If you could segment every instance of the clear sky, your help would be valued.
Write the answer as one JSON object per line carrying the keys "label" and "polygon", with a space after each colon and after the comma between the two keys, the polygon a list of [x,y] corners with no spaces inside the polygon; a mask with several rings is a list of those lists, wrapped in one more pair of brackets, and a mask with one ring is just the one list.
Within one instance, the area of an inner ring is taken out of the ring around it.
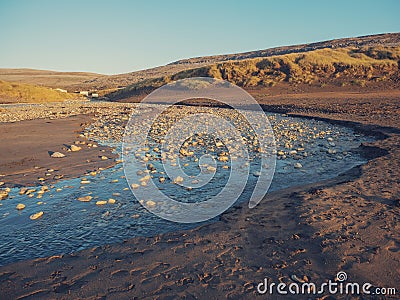
{"label": "clear sky", "polygon": [[348,37],[387,32],[400,32],[400,1],[392,0],[301,1],[249,1],[206,1],[154,1],[150,0],[140,1],[67,0],[63,1],[47,0],[30,1],[26,0],[0,0],[0,67],[21,67],[67,71],[87,71],[108,74],[122,73],[162,65],[179,59],[199,56],[248,51],[286,45],[311,42],[343,37]]}

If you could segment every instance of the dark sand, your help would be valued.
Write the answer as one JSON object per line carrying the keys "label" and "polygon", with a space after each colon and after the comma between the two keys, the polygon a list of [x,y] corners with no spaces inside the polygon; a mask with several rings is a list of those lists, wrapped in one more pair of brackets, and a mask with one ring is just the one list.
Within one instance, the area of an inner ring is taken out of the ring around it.
{"label": "dark sand", "polygon": [[[68,147],[76,141],[84,141],[87,143],[98,144],[89,141],[85,138],[79,137],[79,134],[91,120],[90,116],[81,115],[62,119],[40,119],[23,121],[12,123],[0,123],[1,140],[0,147],[0,174],[5,176],[0,177],[0,181],[6,182],[4,186],[23,186],[36,185],[40,183],[48,184],[55,181],[56,176],[62,175],[64,179],[81,176],[87,172],[109,167],[114,164],[114,159],[118,156],[113,154],[109,147],[98,146],[97,148],[90,148],[85,144],[80,146],[82,150],[75,152],[67,152]],[[66,155],[64,158],[53,158],[49,155],[53,152],[60,152]],[[47,169],[55,169],[51,176],[45,176]],[[108,157],[108,160],[100,160],[103,155]],[[44,181],[39,181],[38,178],[44,178]]]}
{"label": "dark sand", "polygon": [[[399,288],[400,272],[400,103],[397,93],[369,94],[343,99],[343,95],[331,94],[323,98],[315,94],[277,98],[263,96],[263,91],[253,92],[260,102],[269,110],[320,117],[342,122],[356,129],[376,135],[381,139],[360,149],[371,159],[366,165],[356,168],[332,180],[268,194],[256,209],[248,209],[246,205],[232,208],[221,216],[221,221],[186,232],[171,233],[151,238],[135,238],[120,244],[93,248],[72,254],[21,262],[0,268],[0,288],[3,299],[29,299],[33,298],[48,299],[175,299],[181,297],[187,299],[253,299],[257,294],[255,286],[267,276],[271,282],[293,282],[292,275],[320,284],[334,278],[338,271],[346,271],[349,282],[369,282],[375,286]],[[300,296],[288,297],[296,299]]]}

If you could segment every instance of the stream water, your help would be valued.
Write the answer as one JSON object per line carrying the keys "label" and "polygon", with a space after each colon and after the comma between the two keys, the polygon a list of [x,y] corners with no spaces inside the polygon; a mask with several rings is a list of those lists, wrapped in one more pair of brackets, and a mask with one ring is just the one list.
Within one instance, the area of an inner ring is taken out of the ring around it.
{"label": "stream water", "polygon": [[[38,199],[34,197],[30,198],[25,195],[19,195],[19,188],[12,189],[9,198],[0,202],[0,266],[21,260],[72,252],[99,245],[122,242],[123,240],[137,236],[152,236],[166,232],[175,231],[196,227],[200,223],[190,224],[173,223],[160,218],[144,209],[128,188],[121,163],[114,167],[103,171],[95,176],[85,176],[90,183],[81,184],[82,178],[60,181],[53,186]],[[271,124],[276,131],[290,130],[292,124],[300,124],[304,129],[298,141],[306,150],[300,149],[296,155],[278,155],[275,174],[270,189],[275,191],[292,186],[316,182],[333,177],[357,165],[364,164],[366,160],[353,151],[363,142],[373,141],[371,137],[356,134],[352,129],[311,119],[301,119],[269,113]],[[167,183],[163,188],[180,198],[198,202],[208,195],[191,190],[183,189],[179,190],[179,186]],[[246,201],[257,177],[251,175],[244,192],[238,201]],[[207,189],[211,195],[225,181],[223,173],[218,179],[210,182]],[[97,200],[115,199],[115,204],[96,205]],[[43,210],[44,216],[36,220],[31,220],[28,216]],[[94,198],[89,202],[77,201],[78,197],[89,196]],[[109,141],[115,147],[117,152],[121,151],[121,143]],[[25,209],[18,211],[15,206],[20,202],[26,205]],[[310,138],[313,134],[325,132],[323,137]],[[278,141],[278,150],[284,147],[284,142]],[[295,163],[301,163],[302,168],[293,168]],[[196,171],[189,168],[188,173]]]}

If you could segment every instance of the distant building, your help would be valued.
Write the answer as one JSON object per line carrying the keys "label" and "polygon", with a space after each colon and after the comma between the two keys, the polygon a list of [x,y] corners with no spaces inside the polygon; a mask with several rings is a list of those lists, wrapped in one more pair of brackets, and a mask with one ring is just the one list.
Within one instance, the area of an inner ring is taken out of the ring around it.
{"label": "distant building", "polygon": [[91,96],[93,98],[97,98],[100,96],[96,93],[92,93]]}
{"label": "distant building", "polygon": [[80,95],[87,96],[89,96],[89,92],[87,91],[80,91]]}

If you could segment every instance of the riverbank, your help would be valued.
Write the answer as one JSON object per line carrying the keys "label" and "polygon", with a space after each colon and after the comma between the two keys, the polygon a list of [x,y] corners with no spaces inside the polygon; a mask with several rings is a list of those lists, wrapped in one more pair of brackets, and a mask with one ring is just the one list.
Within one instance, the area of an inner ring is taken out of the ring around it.
{"label": "riverbank", "polygon": [[[98,145],[97,143],[89,141],[81,133],[91,120],[89,115],[79,115],[60,119],[39,119],[8,123],[0,123],[0,130],[2,134],[2,141],[0,145],[0,172],[1,176],[0,181],[4,182],[4,187],[22,187],[51,184],[61,179],[78,177],[90,172],[95,172],[113,166],[118,155],[112,152],[111,148]],[[54,152],[61,153],[65,157],[51,157]]]}

